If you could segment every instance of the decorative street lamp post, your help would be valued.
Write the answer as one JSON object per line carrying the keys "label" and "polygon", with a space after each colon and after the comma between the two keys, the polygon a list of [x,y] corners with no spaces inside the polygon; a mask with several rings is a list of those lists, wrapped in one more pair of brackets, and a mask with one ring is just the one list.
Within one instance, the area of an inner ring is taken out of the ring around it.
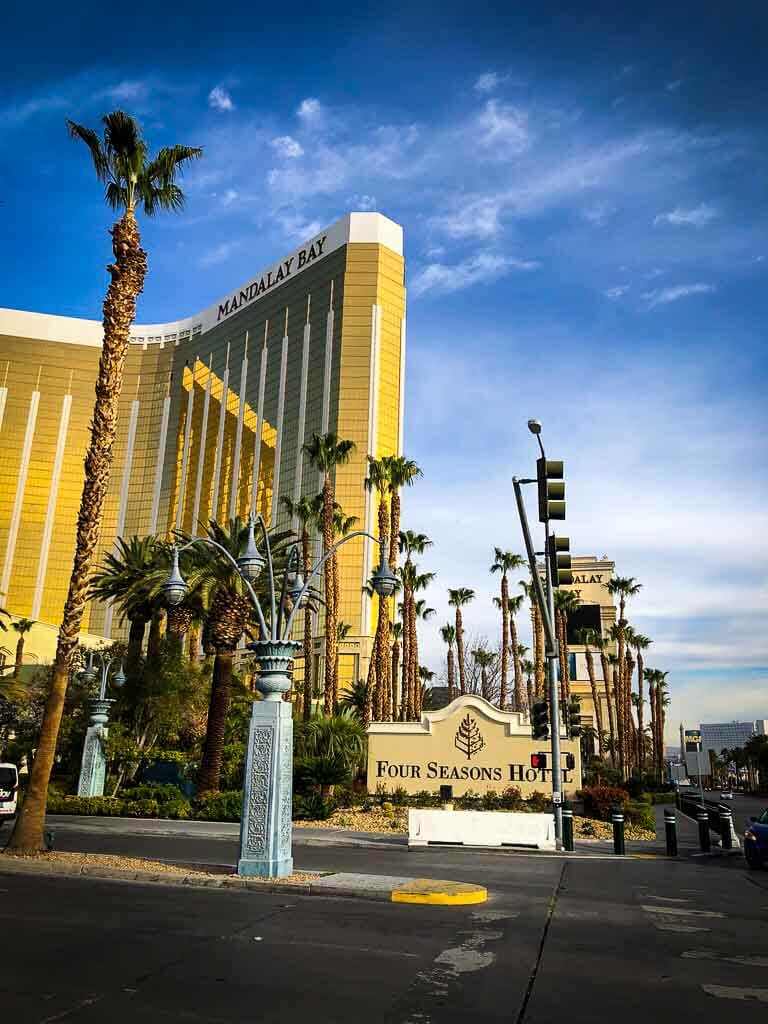
{"label": "decorative street lamp post", "polygon": [[[86,664],[80,673],[83,681],[91,687],[98,677],[98,668],[102,669],[99,696],[88,698],[91,723],[87,731],[83,750],[78,787],[78,796],[90,797],[103,795],[106,768],[105,743],[108,733],[107,725],[109,709],[114,700],[106,698],[106,690],[110,669],[117,660],[98,651],[89,653]],[[124,685],[126,677],[121,664],[112,677],[111,684],[119,688]]]}
{"label": "decorative street lamp post", "polygon": [[[304,580],[299,569],[299,545],[292,546],[278,597],[269,537],[263,517],[249,518],[247,542],[237,560],[221,545],[206,537],[195,538],[182,546],[174,546],[171,574],[163,586],[165,599],[169,605],[179,605],[189,589],[179,570],[179,555],[188,548],[201,543],[213,547],[229,561],[242,579],[257,616],[260,640],[247,644],[259,666],[257,688],[264,698],[253,703],[248,742],[241,817],[240,852],[237,871],[240,876],[283,877],[292,874],[292,782],[293,736],[292,706],[281,698],[291,687],[291,665],[301,647],[300,643],[290,639],[294,618],[308,592],[311,582],[340,546],[358,537],[377,539],[365,531],[356,531],[344,537],[328,551]],[[387,562],[387,537],[379,538],[380,563],[371,580],[374,591],[383,598],[393,595],[397,581]],[[266,565],[268,570],[269,616],[268,622],[252,585]],[[266,558],[259,552],[254,538],[257,521],[263,534]]]}

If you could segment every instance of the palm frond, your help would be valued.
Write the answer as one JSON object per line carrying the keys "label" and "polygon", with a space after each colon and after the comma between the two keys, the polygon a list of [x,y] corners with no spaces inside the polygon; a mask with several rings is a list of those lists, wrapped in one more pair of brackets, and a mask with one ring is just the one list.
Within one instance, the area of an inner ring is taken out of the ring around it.
{"label": "palm frond", "polygon": [[108,178],[108,160],[100,139],[94,131],[71,120],[66,120],[70,135],[83,141],[89,148],[98,179],[105,182]]}

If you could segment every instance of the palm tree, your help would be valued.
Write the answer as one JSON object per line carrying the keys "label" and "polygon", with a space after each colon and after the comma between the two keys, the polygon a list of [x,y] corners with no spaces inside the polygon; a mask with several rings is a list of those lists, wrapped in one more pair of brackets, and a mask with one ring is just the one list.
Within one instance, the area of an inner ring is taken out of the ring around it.
{"label": "palm tree", "polygon": [[[334,520],[335,492],[334,477],[336,467],[347,463],[355,449],[354,441],[339,438],[334,432],[323,434],[314,433],[310,442],[303,445],[303,451],[308,455],[311,465],[318,469],[323,477],[321,523],[324,556],[330,551],[334,542]],[[338,701],[336,626],[338,610],[332,567],[325,566],[325,663],[324,686],[324,714],[330,715]]]}
{"label": "palm tree", "polygon": [[633,633],[632,646],[637,654],[638,686],[638,734],[639,738],[638,749],[638,768],[641,779],[643,774],[645,761],[644,730],[644,697],[643,693],[644,667],[643,651],[648,649],[652,641],[645,635]]}
{"label": "palm tree", "polygon": [[391,702],[392,720],[396,720],[398,716],[398,682],[400,666],[400,661],[401,641],[403,633],[403,629],[402,622],[395,621],[392,625],[391,634],[392,638],[390,679],[391,683]]}
{"label": "palm tree", "polygon": [[514,705],[516,711],[521,711],[525,703],[523,688],[523,672],[521,662],[521,646],[518,641],[518,637],[516,621],[516,616],[519,612],[524,600],[523,595],[518,595],[509,598],[509,622],[510,644],[512,653],[514,677]]}
{"label": "palm tree", "polygon": [[471,652],[473,658],[481,673],[481,695],[485,700],[490,700],[490,694],[487,673],[488,669],[492,667],[496,659],[496,654],[483,648],[477,648]]}
{"label": "palm tree", "polygon": [[519,584],[530,603],[534,659],[535,693],[536,697],[541,698],[545,696],[545,659],[543,625],[533,583],[521,580]]}
{"label": "palm tree", "polygon": [[[284,495],[280,500],[288,515],[301,526],[300,541],[302,554],[301,569],[304,580],[308,579],[312,570],[311,541],[310,531],[318,526],[321,510],[321,500],[319,495],[313,498],[302,496],[296,502]],[[303,655],[304,669],[302,711],[303,721],[309,721],[312,711],[313,638],[312,623],[313,609],[311,601],[304,601]]]}
{"label": "palm tree", "polygon": [[423,691],[419,681],[418,641],[417,624],[419,620],[426,621],[436,613],[435,608],[427,607],[424,599],[416,600],[414,594],[424,589],[435,579],[435,573],[429,572],[427,573],[417,573],[412,581],[410,622],[411,626],[411,640],[410,647],[412,663],[409,683],[413,696],[413,712],[416,720],[420,720],[422,711]]}
{"label": "palm tree", "polygon": [[611,695],[609,663],[609,653],[610,641],[597,634],[591,640],[592,645],[599,651],[606,699],[606,708],[608,716],[611,764],[615,769],[616,763],[616,730],[614,722],[615,693]]}
{"label": "palm tree", "polygon": [[500,600],[502,617],[501,673],[499,705],[502,709],[506,707],[507,701],[508,655],[508,640],[510,613],[508,573],[525,566],[526,561],[520,556],[495,547],[494,552],[494,561],[490,568],[490,573],[501,572],[501,595]]}
{"label": "palm tree", "polygon": [[[373,696],[376,720],[381,720],[390,716],[389,704],[391,697],[389,674],[390,664],[390,628],[388,598],[378,597],[378,616],[371,657],[374,665],[374,692]],[[390,462],[386,458],[378,459],[368,456],[368,475],[365,481],[365,488],[369,491],[376,490],[378,497],[378,524],[379,536],[386,543],[390,526],[390,512],[387,502],[391,484],[390,473]]]}
{"label": "palm tree", "polygon": [[23,654],[25,642],[25,634],[29,632],[35,624],[35,620],[26,618],[22,618],[12,623],[12,628],[18,635],[15,657],[15,664],[13,674],[13,679],[18,679],[21,671],[23,660]]}
{"label": "palm tree", "polygon": [[[631,716],[629,712],[629,697],[624,695],[629,691],[623,680],[625,647],[625,631],[627,624],[625,617],[626,602],[629,597],[637,596],[641,587],[632,577],[614,577],[607,585],[608,594],[619,597],[619,611],[616,636],[618,665],[618,684],[616,688],[622,697],[622,718],[627,724]],[[621,773],[626,777],[627,764],[621,740],[621,731],[619,736],[620,750],[619,756]]]}
{"label": "palm tree", "polygon": [[161,210],[180,210],[185,196],[175,180],[186,163],[202,155],[202,150],[179,145],[161,150],[153,160],[148,157],[148,147],[136,122],[120,110],[103,117],[103,140],[92,130],[69,120],[69,132],[88,146],[98,180],[106,185],[105,195],[108,206],[122,214],[111,230],[114,261],[107,267],[111,280],[103,306],[104,337],[96,385],[96,395],[78,520],[74,560],[59,633],[52,680],[27,792],[7,847],[16,852],[36,852],[43,848],[43,828],[47,793],[71,667],[87,598],[88,580],[99,539],[103,507],[109,485],[124,364],[138,296],[142,292],[148,265],[135,215],[139,207],[149,216]]}
{"label": "palm tree", "polygon": [[386,458],[388,472],[390,496],[389,565],[395,572],[398,562],[401,509],[400,492],[404,486],[412,486],[415,480],[422,475],[422,471],[415,461],[407,459],[403,456],[391,456]]}
{"label": "palm tree", "polygon": [[466,678],[463,635],[463,624],[461,608],[474,599],[476,593],[468,588],[448,589],[449,599],[449,605],[455,608],[455,624],[460,694],[466,694]]}
{"label": "palm tree", "polygon": [[155,536],[149,535],[140,537],[135,535],[127,539],[121,537],[117,539],[115,550],[106,554],[103,563],[91,577],[88,598],[112,602],[122,617],[129,621],[129,630],[125,665],[128,676],[136,673],[141,659],[145,630],[153,615],[154,605],[149,576],[158,569],[162,578],[158,580],[158,589],[167,578],[167,564],[159,565],[158,558],[160,543]]}
{"label": "palm tree", "polygon": [[407,530],[400,532],[398,540],[399,551],[406,554],[406,560],[400,572],[403,589],[403,597],[401,606],[403,627],[401,700],[400,718],[404,721],[413,716],[414,708],[414,695],[413,690],[418,663],[417,651],[412,650],[413,639],[416,633],[415,621],[412,621],[413,587],[419,575],[412,561],[413,554],[422,554],[432,543],[426,535]]}
{"label": "palm tree", "polygon": [[[340,504],[334,501],[333,530],[334,543],[338,538],[348,535],[355,527],[358,522],[357,516],[347,516]],[[334,616],[338,620],[338,608],[340,589],[338,561],[338,556],[335,552],[330,561],[335,609]],[[339,657],[337,644],[335,657],[334,676],[336,687],[336,698],[338,698],[339,688]]]}
{"label": "palm tree", "polygon": [[526,677],[526,681],[528,701],[528,709],[530,715],[535,698],[533,677],[535,671],[535,667],[533,662],[527,659],[522,658],[521,663],[521,668]]}
{"label": "palm tree", "polygon": [[602,760],[604,756],[604,738],[601,705],[597,687],[594,669],[594,661],[591,648],[596,645],[598,638],[597,632],[592,629],[587,628],[576,631],[576,640],[585,647],[585,657],[595,716],[595,728],[598,744],[598,755]]}
{"label": "palm tree", "polygon": [[452,702],[455,696],[455,675],[454,652],[453,647],[456,637],[455,628],[451,623],[446,623],[440,630],[441,637],[446,644],[448,649],[447,654],[447,684],[448,688],[449,702]]}

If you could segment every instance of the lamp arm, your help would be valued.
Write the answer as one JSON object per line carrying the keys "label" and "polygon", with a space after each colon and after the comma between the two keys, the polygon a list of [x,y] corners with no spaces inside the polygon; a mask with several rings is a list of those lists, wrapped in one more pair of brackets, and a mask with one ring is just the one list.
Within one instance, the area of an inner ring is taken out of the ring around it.
{"label": "lamp arm", "polygon": [[348,541],[360,537],[366,537],[379,544],[381,550],[382,542],[371,534],[366,531],[356,531],[342,538],[335,544],[330,549],[321,559],[309,574],[288,618],[284,633],[284,639],[289,638],[294,617],[306,593],[313,578],[318,574],[325,564],[342,545]]}
{"label": "lamp arm", "polygon": [[179,554],[194,545],[200,543],[204,543],[208,544],[223,554],[236,570],[247,589],[252,602],[256,610],[260,627],[266,636],[267,628],[259,601],[250,583],[242,574],[236,561],[230,553],[221,545],[209,538],[205,537],[193,538],[193,539],[178,549]]}
{"label": "lamp arm", "polygon": [[[265,521],[261,514],[257,514],[254,520],[260,524],[264,539],[267,559],[267,564],[270,582],[271,620],[270,624],[271,626],[270,636],[276,639],[279,635],[276,620],[275,587],[274,574],[270,540]],[[266,624],[263,631],[266,637]]]}
{"label": "lamp arm", "polygon": [[278,605],[277,614],[277,624],[276,635],[280,636],[280,629],[285,608],[285,602],[287,590],[287,579],[291,569],[291,564],[295,557],[297,569],[299,568],[298,551],[298,544],[294,544],[290,550],[286,565],[286,569],[283,575],[280,600]]}

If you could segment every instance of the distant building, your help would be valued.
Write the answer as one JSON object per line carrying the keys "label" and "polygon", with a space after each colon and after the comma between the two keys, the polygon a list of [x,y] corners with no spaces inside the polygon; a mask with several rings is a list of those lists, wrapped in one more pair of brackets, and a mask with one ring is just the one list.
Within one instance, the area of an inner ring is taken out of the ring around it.
{"label": "distant building", "polygon": [[750,740],[753,735],[768,735],[768,720],[754,720],[756,721],[706,724],[702,723],[700,728],[702,751],[713,751],[718,757],[723,749],[732,749],[742,747]]}

